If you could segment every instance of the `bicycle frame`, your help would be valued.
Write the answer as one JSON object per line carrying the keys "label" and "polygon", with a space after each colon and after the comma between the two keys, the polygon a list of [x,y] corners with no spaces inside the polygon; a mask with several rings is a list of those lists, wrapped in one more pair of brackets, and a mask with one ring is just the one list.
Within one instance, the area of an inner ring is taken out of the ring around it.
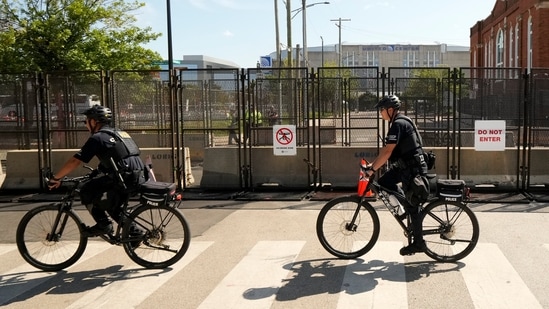
{"label": "bicycle frame", "polygon": [[[411,234],[408,228],[410,221],[408,210],[411,206],[404,196],[399,192],[387,189],[388,188],[383,187],[373,179],[369,179],[370,183],[368,187],[370,189],[376,194],[377,194],[384,205],[387,209],[391,213],[402,229],[407,237],[410,237]],[[404,214],[400,215],[394,210],[399,206],[397,205],[393,206],[388,199],[390,195],[395,196],[401,205],[404,206],[405,210]],[[371,197],[366,197],[364,194],[361,198],[361,202],[368,200],[377,200]],[[405,225],[404,223],[404,219],[407,218]]]}

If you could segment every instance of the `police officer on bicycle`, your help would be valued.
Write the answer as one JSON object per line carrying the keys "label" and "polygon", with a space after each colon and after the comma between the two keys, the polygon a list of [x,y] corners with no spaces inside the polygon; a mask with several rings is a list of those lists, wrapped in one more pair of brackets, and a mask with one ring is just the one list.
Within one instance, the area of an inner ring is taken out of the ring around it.
{"label": "police officer on bicycle", "polygon": [[[368,176],[370,176],[388,161],[389,163],[389,169],[379,178],[378,182],[381,186],[393,191],[397,191],[406,196],[413,209],[408,209],[412,223],[413,240],[411,244],[402,248],[399,253],[402,255],[411,255],[418,252],[423,252],[425,248],[422,232],[422,217],[420,213],[420,205],[424,200],[413,198],[415,192],[409,192],[416,190],[415,186],[422,186],[419,190],[427,191],[428,196],[429,185],[426,178],[427,170],[427,165],[425,161],[421,138],[415,125],[411,119],[400,113],[401,102],[397,96],[393,95],[389,95],[381,99],[375,107],[380,109],[381,116],[383,120],[389,121],[389,129],[385,141],[385,145],[375,159],[368,167]],[[425,198],[427,196],[422,192]]]}
{"label": "police officer on bicycle", "polygon": [[59,187],[62,178],[81,165],[82,161],[87,164],[95,155],[100,161],[97,171],[100,173],[98,177],[94,177],[83,185],[80,192],[81,201],[90,212],[96,222],[94,226],[86,228],[88,236],[97,236],[110,233],[114,230],[107,213],[116,221],[120,223],[120,215],[121,207],[128,197],[136,192],[139,186],[146,181],[146,175],[145,166],[139,156],[140,151],[136,144],[126,132],[114,129],[110,125],[112,118],[112,113],[109,108],[99,105],[95,105],[82,113],[86,116],[85,125],[91,135],[81,149],[68,160],[58,172],[54,174],[49,184],[50,190]]}

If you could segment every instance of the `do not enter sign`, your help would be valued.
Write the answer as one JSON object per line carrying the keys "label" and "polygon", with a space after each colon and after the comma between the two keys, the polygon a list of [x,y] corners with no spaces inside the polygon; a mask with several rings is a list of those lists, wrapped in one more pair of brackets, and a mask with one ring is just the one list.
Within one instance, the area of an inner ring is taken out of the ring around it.
{"label": "do not enter sign", "polygon": [[475,151],[501,151],[505,150],[505,134],[506,126],[504,120],[491,120],[483,121],[477,120],[479,121],[475,121]]}

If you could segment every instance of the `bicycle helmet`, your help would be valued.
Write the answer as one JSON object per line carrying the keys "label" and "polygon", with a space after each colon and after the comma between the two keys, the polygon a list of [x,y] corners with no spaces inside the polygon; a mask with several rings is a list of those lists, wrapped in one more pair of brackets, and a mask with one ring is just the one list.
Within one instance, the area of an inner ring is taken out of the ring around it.
{"label": "bicycle helmet", "polygon": [[112,119],[112,114],[111,109],[97,104],[84,111],[82,114],[87,116],[88,119],[93,119],[100,123],[110,123]]}
{"label": "bicycle helmet", "polygon": [[401,104],[401,102],[399,98],[395,95],[389,95],[380,100],[376,105],[375,108],[393,108],[397,109],[400,108]]}

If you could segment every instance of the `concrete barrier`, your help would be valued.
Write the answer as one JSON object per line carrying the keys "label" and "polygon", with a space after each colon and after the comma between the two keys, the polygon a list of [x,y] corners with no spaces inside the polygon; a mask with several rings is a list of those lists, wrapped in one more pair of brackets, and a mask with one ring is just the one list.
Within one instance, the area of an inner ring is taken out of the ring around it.
{"label": "concrete barrier", "polygon": [[[7,152],[7,168],[5,178],[1,185],[1,190],[37,190],[40,188],[39,169],[39,159],[37,150],[15,150]],[[171,162],[172,155],[171,148],[143,148],[141,151],[141,158],[145,163],[147,156],[150,156],[157,181],[169,182],[172,181],[173,170],[173,165]],[[62,166],[78,149],[56,149],[52,151],[52,168],[54,172]],[[191,170],[191,163],[188,147],[180,153],[185,156],[185,175],[182,175],[186,186],[195,182]],[[76,169],[70,176],[82,175],[87,172],[83,169]],[[99,161],[95,157],[88,165],[95,168],[98,165]]]}
{"label": "concrete barrier", "polygon": [[[473,147],[461,148],[460,177],[471,187],[489,185],[500,188],[516,188],[518,180],[516,174],[520,152],[515,148],[510,148],[503,151],[476,151]],[[258,147],[253,149],[251,161],[252,185],[257,187],[262,184],[277,184],[281,187],[294,188],[292,187],[304,188],[308,186],[308,171],[307,166],[302,160],[307,157],[307,148],[298,146],[296,156],[275,156],[271,147]],[[327,146],[321,148],[321,157],[322,161],[317,163],[321,171],[321,181],[323,185],[329,185],[333,187],[355,187],[358,175],[358,165],[360,158],[364,157],[371,161],[377,154],[377,148],[347,147],[335,147]],[[239,170],[237,158],[238,148],[207,148],[205,152],[204,166],[200,187],[205,188],[227,188],[239,186]],[[535,166],[535,170],[530,170],[530,177],[537,183],[549,183],[549,165],[545,164],[549,149],[545,148],[532,149],[530,161],[531,166]],[[452,162],[448,162],[446,148],[425,148],[433,151],[437,156],[436,166],[432,173],[436,173],[439,178],[444,179],[452,178],[447,171]]]}
{"label": "concrete barrier", "polygon": [[[470,147],[461,149],[460,176],[470,186],[489,185],[501,188],[515,188],[518,182],[517,169],[522,153],[515,148],[509,148],[504,151],[476,151]],[[252,186],[257,187],[266,184],[276,184],[282,188],[309,188],[309,175],[308,165],[303,161],[309,150],[305,147],[297,147],[297,156],[275,156],[272,147],[257,147],[251,150],[251,164],[248,169],[251,176]],[[321,150],[321,161],[317,162],[321,171],[321,179],[316,179],[326,185],[337,187],[355,187],[358,175],[358,161],[363,157],[371,161],[377,154],[377,148],[323,146]],[[213,147],[204,149],[204,160],[200,187],[206,189],[217,189],[240,188],[240,168],[238,158],[240,150],[242,157],[247,154],[235,147]],[[38,155],[36,150],[8,151],[7,157],[8,165],[2,189],[39,189],[38,168]],[[142,159],[151,156],[156,177],[160,181],[170,181],[173,170],[170,148],[144,148],[142,152]],[[530,153],[529,162],[531,168],[529,172],[531,183],[544,184],[549,183],[549,166],[546,162],[549,152],[549,148],[533,148]],[[425,148],[434,151],[437,156],[436,169],[439,178],[450,178],[447,171],[452,162],[448,162],[446,148]],[[58,168],[77,150],[54,150],[52,154],[52,164],[54,169]],[[186,170],[184,180],[187,186],[193,183],[189,153],[185,150]],[[91,161],[92,166],[98,165],[96,161]],[[75,172],[78,176],[84,170]]]}

